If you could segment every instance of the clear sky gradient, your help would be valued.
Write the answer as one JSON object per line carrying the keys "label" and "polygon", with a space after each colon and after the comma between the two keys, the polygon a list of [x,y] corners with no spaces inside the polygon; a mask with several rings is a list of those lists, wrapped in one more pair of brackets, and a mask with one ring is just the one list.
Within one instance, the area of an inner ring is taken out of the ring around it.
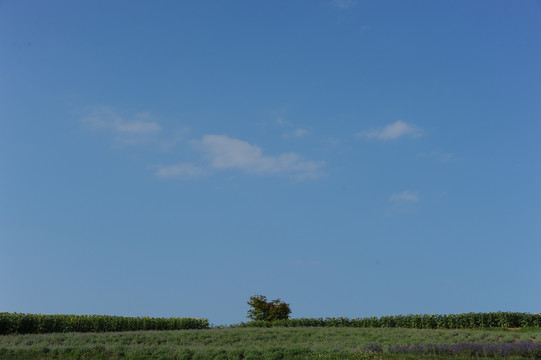
{"label": "clear sky gradient", "polygon": [[12,1],[0,1],[0,311],[15,312],[207,317],[213,325],[246,321],[247,299],[256,293],[290,302],[293,317],[376,316],[391,314],[508,311],[541,312],[541,3],[537,1],[365,1],[359,0],[263,1]]}

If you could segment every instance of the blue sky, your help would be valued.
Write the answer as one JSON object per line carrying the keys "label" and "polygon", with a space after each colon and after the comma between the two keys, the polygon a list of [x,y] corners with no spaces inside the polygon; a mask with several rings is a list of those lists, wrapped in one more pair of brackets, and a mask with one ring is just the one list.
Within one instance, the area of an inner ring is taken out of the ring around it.
{"label": "blue sky", "polygon": [[207,317],[214,325],[245,321],[249,296],[259,293],[291,303],[293,317],[366,316],[393,314],[504,311],[539,312],[541,300],[541,145],[541,42],[541,4],[536,1],[364,1],[358,0],[268,1],[0,1],[0,311],[15,312]]}

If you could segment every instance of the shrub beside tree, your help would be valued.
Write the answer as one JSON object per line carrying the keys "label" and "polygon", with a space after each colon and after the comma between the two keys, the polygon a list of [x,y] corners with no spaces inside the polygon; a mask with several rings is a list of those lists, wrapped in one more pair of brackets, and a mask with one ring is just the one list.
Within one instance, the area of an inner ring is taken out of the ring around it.
{"label": "shrub beside tree", "polygon": [[291,312],[290,305],[284,302],[279,299],[268,301],[266,297],[262,295],[253,295],[247,303],[252,307],[248,312],[247,317],[253,320],[260,321],[266,321],[283,320],[288,319]]}

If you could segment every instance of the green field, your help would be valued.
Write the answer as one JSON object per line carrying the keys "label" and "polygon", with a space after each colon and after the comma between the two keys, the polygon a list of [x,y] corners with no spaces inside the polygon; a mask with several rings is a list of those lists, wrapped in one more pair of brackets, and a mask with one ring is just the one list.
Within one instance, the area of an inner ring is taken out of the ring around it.
{"label": "green field", "polygon": [[[63,333],[6,335],[0,336],[0,359],[247,359],[431,359],[471,359],[475,354],[470,353],[448,354],[426,354],[388,353],[393,346],[400,345],[429,344],[446,344],[452,346],[459,344],[500,344],[505,347],[515,344],[541,345],[541,328],[525,328],[518,330],[498,329],[476,330],[379,328],[328,327],[297,327],[293,328],[272,327],[270,328],[216,328],[199,330],[148,331],[89,333]],[[496,356],[484,354],[475,358],[522,358],[541,359],[541,351],[537,353],[529,351],[516,355]],[[373,348],[378,352],[368,352],[367,348]]]}

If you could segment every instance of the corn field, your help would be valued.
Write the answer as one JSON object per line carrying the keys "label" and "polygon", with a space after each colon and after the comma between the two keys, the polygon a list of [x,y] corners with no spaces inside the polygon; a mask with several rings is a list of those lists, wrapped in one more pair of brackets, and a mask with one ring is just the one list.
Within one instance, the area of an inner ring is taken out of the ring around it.
{"label": "corn field", "polygon": [[428,329],[469,329],[492,328],[515,328],[532,327],[541,328],[541,313],[534,314],[528,313],[504,312],[490,312],[488,313],[467,313],[442,315],[436,314],[396,315],[377,317],[351,318],[302,318],[283,320],[279,320],[270,322],[260,321],[253,321],[239,324],[240,327],[271,327],[275,326],[286,327],[348,327],[371,328],[405,328]]}
{"label": "corn field", "polygon": [[[351,318],[301,318],[271,321],[252,321],[230,326],[233,327],[345,327],[368,328],[404,328],[427,329],[471,329],[494,328],[523,328],[528,327],[541,328],[541,313],[491,312],[487,313],[437,314],[422,314],[396,315],[377,317]],[[210,328],[208,319],[186,318],[123,317],[119,316],[89,315],[53,315],[10,313],[0,313],[0,335],[15,334],[83,332],[116,332],[123,331],[158,330],[206,329]]]}
{"label": "corn field", "polygon": [[12,313],[0,313],[0,335],[13,334],[50,333],[81,332],[110,332],[127,331],[150,330],[170,330],[193,329],[205,329],[209,328],[209,323],[207,319],[187,318],[165,318],[143,317],[128,317],[96,315],[50,315],[34,314]]}

